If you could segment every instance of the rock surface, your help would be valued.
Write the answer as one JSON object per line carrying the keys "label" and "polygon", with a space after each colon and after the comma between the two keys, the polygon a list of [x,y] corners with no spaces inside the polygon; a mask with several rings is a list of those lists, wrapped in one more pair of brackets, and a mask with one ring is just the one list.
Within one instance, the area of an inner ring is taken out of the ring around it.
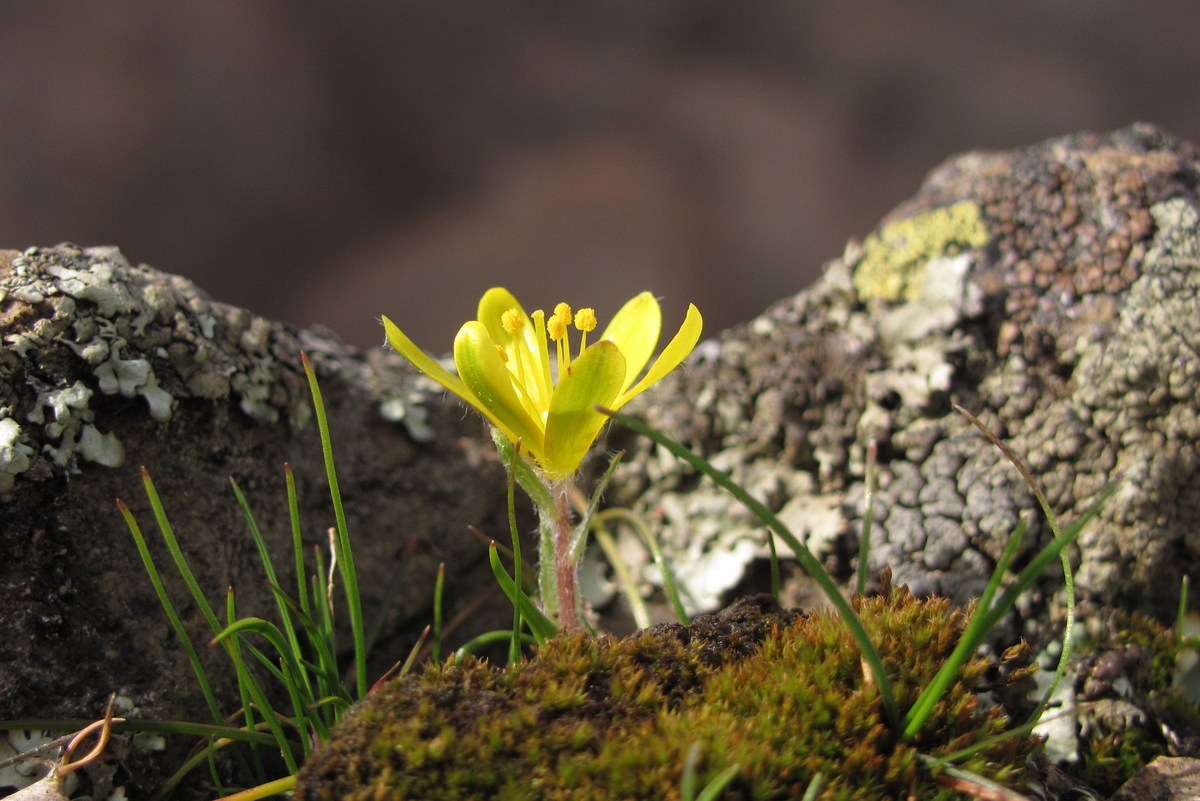
{"label": "rock surface", "polygon": [[[852,242],[815,286],[698,348],[687,370],[672,376],[637,410],[752,489],[836,568],[847,572],[855,555],[863,510],[865,445],[877,438],[881,471],[870,560],[873,571],[890,564],[897,582],[963,599],[977,595],[1018,520],[1031,523],[1027,551],[1050,536],[1017,472],[950,405],[955,401],[983,419],[1028,464],[1060,519],[1070,521],[1085,510],[1098,490],[1120,473],[1121,488],[1079,540],[1078,589],[1086,600],[1172,614],[1183,574],[1200,579],[1200,403],[1200,239],[1196,149],[1146,124],[1104,135],[1079,134],[1010,153],[972,153],[950,160],[863,242]],[[735,502],[676,462],[617,432],[609,443],[633,449],[616,481],[620,498],[662,524],[661,534],[697,609],[715,606],[765,554],[762,528]],[[1031,594],[1027,614],[1042,607]]]}
{"label": "rock surface", "polygon": [[[1050,536],[1016,472],[950,407],[953,400],[976,413],[1029,464],[1061,519],[1070,520],[1119,472],[1122,487],[1079,541],[1078,590],[1091,608],[1110,603],[1165,614],[1173,611],[1182,575],[1200,581],[1200,424],[1195,400],[1200,371],[1200,212],[1196,149],[1148,125],[1104,135],[1080,134],[1011,153],[972,153],[949,161],[862,243],[852,242],[816,286],[700,346],[688,367],[639,400],[634,411],[705,454],[768,502],[835,569],[847,575],[855,557],[863,506],[863,453],[871,436],[880,443],[881,476],[871,566],[892,565],[897,582],[963,599],[978,593],[1014,524],[1028,519],[1037,543]],[[363,356],[323,332],[290,328],[211,300],[185,279],[128,264],[116,249],[61,247],[0,252],[0,615],[9,645],[0,655],[0,717],[93,716],[111,690],[129,697],[143,716],[204,718],[186,659],[171,637],[113,498],[124,497],[155,540],[136,466],[148,465],[198,577],[213,600],[233,585],[243,614],[254,614],[268,601],[241,513],[231,499],[226,477],[238,478],[276,554],[289,548],[281,466],[287,460],[297,471],[307,543],[320,546],[332,520],[299,352],[309,351],[322,381],[368,609],[397,591],[384,628],[379,670],[403,653],[425,621],[437,561],[461,569],[462,604],[494,586],[465,525],[503,532],[503,474],[476,418],[384,353]],[[694,610],[717,608],[765,555],[761,530],[726,496],[619,429],[608,440],[631,451],[609,494],[654,520]],[[1023,612],[1043,617],[1044,598],[1032,593]],[[184,611],[196,634],[203,621]]]}
{"label": "rock surface", "polygon": [[1126,783],[1111,800],[1113,801],[1181,801],[1200,798],[1200,760],[1183,757],[1160,757],[1144,768]]}
{"label": "rock surface", "polygon": [[[162,574],[199,644],[210,637],[169,563],[141,485],[139,464],[148,467],[193,570],[212,603],[221,610],[225,587],[234,587],[241,615],[261,613],[270,600],[248,529],[227,482],[236,477],[263,529],[285,587],[294,587],[283,465],[290,462],[297,478],[306,547],[328,549],[326,530],[334,522],[300,351],[308,352],[322,385],[368,618],[386,609],[384,638],[377,647],[373,676],[405,656],[428,616],[438,561],[451,565],[447,593],[457,599],[446,619],[493,587],[483,548],[465,527],[506,532],[503,471],[481,425],[383,351],[364,356],[321,331],[297,330],[212,300],[185,279],[128,263],[115,248],[61,247],[0,252],[0,590],[0,615],[7,645],[0,651],[0,718],[94,717],[114,691],[137,707],[129,716],[207,720],[186,656],[175,642],[114,499],[122,497],[140,520]],[[216,677],[230,674],[215,651],[209,667]],[[467,629],[490,628],[487,613],[476,613]]]}

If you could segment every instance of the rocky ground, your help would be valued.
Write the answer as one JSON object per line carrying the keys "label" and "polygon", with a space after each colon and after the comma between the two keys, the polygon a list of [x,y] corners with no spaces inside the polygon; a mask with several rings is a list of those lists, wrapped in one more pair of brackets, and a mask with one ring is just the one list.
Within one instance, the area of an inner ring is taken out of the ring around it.
{"label": "rocky ground", "polygon": [[[1105,483],[1120,478],[1120,489],[1079,541],[1077,583],[1086,630],[1100,634],[1107,606],[1135,609],[1166,619],[1176,608],[1181,577],[1200,578],[1197,382],[1200,199],[1195,147],[1143,124],[1109,134],[1079,134],[1017,151],[960,155],[933,172],[917,194],[827,266],[822,281],[748,324],[701,343],[688,366],[630,408],[707,456],[765,500],[843,577],[854,564],[863,504],[863,453],[869,438],[879,442],[881,474],[871,565],[891,565],[899,583],[963,600],[977,593],[1018,520],[1031,523],[1031,547],[1050,536],[1017,473],[955,412],[952,401],[975,412],[1027,462],[1064,521],[1079,515]],[[427,619],[436,563],[447,561],[453,609],[467,621],[460,634],[504,624],[504,604],[486,602],[491,580],[467,525],[503,533],[503,475],[478,421],[387,353],[357,353],[323,331],[293,329],[218,302],[182,278],[130,263],[115,249],[60,246],[0,254],[0,504],[0,614],[9,644],[0,655],[0,707],[3,717],[95,717],[112,691],[146,717],[203,716],[186,660],[172,639],[113,500],[122,497],[152,530],[137,467],[148,466],[202,584],[214,600],[232,585],[246,614],[266,604],[252,543],[226,483],[231,474],[245,488],[274,548],[287,552],[282,462],[296,468],[310,544],[321,544],[331,517],[298,352],[310,353],[324,388],[368,608],[390,597],[376,673],[403,654]],[[607,445],[631,450],[610,497],[656,523],[694,610],[715,608],[762,577],[763,535],[735,504],[648,445],[614,431]],[[1020,607],[1016,627],[1037,641],[1060,615],[1057,578],[1052,577]],[[623,543],[635,568],[647,568],[635,542]],[[654,571],[641,569],[645,592],[653,592]],[[792,580],[791,597],[806,597],[802,579]]]}

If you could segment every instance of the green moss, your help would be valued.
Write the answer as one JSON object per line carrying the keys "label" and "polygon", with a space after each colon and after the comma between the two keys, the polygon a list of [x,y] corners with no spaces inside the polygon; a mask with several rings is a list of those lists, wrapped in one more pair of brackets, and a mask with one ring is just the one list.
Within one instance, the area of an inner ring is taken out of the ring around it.
{"label": "green moss", "polygon": [[1081,711],[1080,761],[1069,772],[1105,796],[1113,793],[1136,772],[1160,756],[1196,753],[1200,746],[1200,710],[1173,687],[1177,662],[1182,649],[1171,630],[1141,615],[1116,612],[1107,624],[1106,636],[1085,654],[1079,670],[1076,689],[1083,704]]}
{"label": "green moss", "polygon": [[885,225],[879,232],[868,237],[863,246],[863,255],[854,273],[854,284],[861,297],[889,300],[914,299],[919,296],[922,284],[922,274],[928,261],[939,256],[952,255],[962,250],[985,247],[990,239],[978,205],[967,200],[955,204]]}
{"label": "green moss", "polygon": [[[999,708],[982,709],[976,692],[988,663],[971,661],[913,745],[898,744],[885,723],[874,684],[866,680],[857,649],[841,621],[828,612],[801,616],[779,610],[769,598],[759,596],[691,624],[655,627],[622,640],[580,637],[552,639],[533,659],[505,670],[477,662],[430,666],[421,675],[386,683],[354,711],[300,772],[297,799],[676,799],[686,753],[699,743],[701,784],[732,763],[741,767],[722,799],[798,799],[818,770],[830,778],[823,799],[952,798],[918,763],[917,753],[942,755],[1003,731],[1007,723]],[[910,705],[954,647],[965,623],[965,614],[942,600],[918,601],[902,589],[857,603],[865,624],[879,647],[902,705]],[[1014,737],[971,758],[963,767],[1008,784],[1019,779],[1033,740]]]}

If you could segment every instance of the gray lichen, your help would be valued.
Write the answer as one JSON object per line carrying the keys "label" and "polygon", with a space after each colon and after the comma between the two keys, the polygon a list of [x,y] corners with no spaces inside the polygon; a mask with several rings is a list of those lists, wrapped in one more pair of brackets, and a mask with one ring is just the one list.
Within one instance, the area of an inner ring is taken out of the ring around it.
{"label": "gray lichen", "polygon": [[[5,347],[0,359],[0,409],[0,495],[10,494],[17,479],[32,470],[73,472],[81,460],[113,468],[124,462],[124,445],[97,415],[96,404],[101,397],[119,397],[143,402],[149,422],[168,424],[179,402],[234,400],[248,418],[266,424],[282,421],[299,428],[310,416],[306,388],[295,381],[297,352],[280,353],[274,340],[275,323],[212,300],[186,279],[131,265],[116,248],[63,246],[4,253],[0,273],[0,305]],[[427,396],[414,381],[382,396],[380,413],[408,427],[414,439],[429,438],[422,404]],[[316,351],[329,345],[310,336]]]}
{"label": "gray lichen", "polygon": [[[0,650],[0,707],[10,717],[72,718],[95,714],[114,688],[135,699],[147,717],[196,719],[209,713],[176,639],[162,636],[166,623],[114,500],[121,497],[147,532],[151,554],[160,566],[170,558],[156,532],[138,466],[147,466],[203,593],[214,603],[233,587],[241,615],[261,615],[274,606],[242,511],[230,493],[229,478],[236,478],[271,553],[293,549],[283,466],[291,465],[305,549],[327,547],[326,529],[335,523],[301,352],[306,353],[322,388],[364,608],[375,609],[382,621],[373,676],[387,670],[388,655],[407,650],[427,621],[439,563],[446,562],[447,610],[484,598],[463,629],[467,637],[503,624],[503,606],[487,596],[494,586],[484,550],[464,530],[468,524],[490,532],[506,528],[503,472],[480,421],[420,379],[398,354],[356,351],[321,329],[298,329],[210,299],[190,281],[146,266],[131,266],[116,249],[64,246],[0,252],[0,562],[0,614],[9,646]],[[183,753],[130,765],[142,796]],[[238,702],[231,675],[216,661],[208,666],[221,707],[234,710]],[[184,622],[195,642],[212,635],[198,617]],[[294,587],[296,579],[283,564],[280,582]]]}
{"label": "gray lichen", "polygon": [[27,471],[30,466],[30,458],[35,451],[24,438],[21,425],[9,415],[11,410],[3,409],[0,413],[0,497],[11,492],[16,477]]}
{"label": "gray lichen", "polygon": [[[697,349],[688,371],[671,378],[636,410],[708,457],[789,521],[831,567],[846,576],[854,563],[863,510],[863,461],[869,438],[879,442],[881,475],[872,540],[871,570],[890,564],[898,582],[961,599],[978,594],[1011,532],[1022,519],[1031,525],[1030,549],[1050,535],[1016,470],[950,407],[953,400],[977,414],[1029,464],[1057,513],[1067,521],[1084,511],[1104,484],[1122,474],[1121,489],[1079,541],[1078,590],[1094,605],[1119,600],[1161,612],[1171,611],[1183,573],[1200,580],[1200,418],[1200,272],[1196,150],[1145,125],[1107,135],[1080,135],[1015,152],[970,154],[950,161],[863,246],[852,242],[815,286]],[[662,519],[667,552],[683,564],[699,559],[722,563],[721,581],[688,588],[693,598],[710,600],[738,583],[752,560],[765,558],[764,532],[737,504],[669,458],[617,433],[612,444],[629,447],[620,497],[652,519]],[[938,210],[972,210],[966,235],[923,236],[921,226],[953,215]],[[870,289],[889,286],[887,265],[903,273],[901,290]]]}

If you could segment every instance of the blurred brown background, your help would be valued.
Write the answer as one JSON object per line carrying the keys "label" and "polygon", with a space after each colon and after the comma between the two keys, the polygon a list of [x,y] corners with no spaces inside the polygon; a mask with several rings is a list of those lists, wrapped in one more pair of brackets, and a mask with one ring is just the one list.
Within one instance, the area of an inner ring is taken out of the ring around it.
{"label": "blurred brown background", "polygon": [[118,244],[130,259],[189,276],[218,298],[302,325],[324,323],[353,343],[373,347],[383,339],[374,318],[385,312],[430,350],[444,352],[486,286],[506,284],[533,308],[559,301],[596,306],[602,318],[643,287],[662,295],[669,325],[692,299],[704,310],[710,333],[744,319],[809,283],[849,237],[864,235],[942,159],[963,149],[1016,147],[1080,129],[1105,130],[1146,119],[1187,138],[1200,138],[1200,13],[1192,3],[1040,2],[933,4],[667,2],[551,3],[379,2],[341,3],[193,0],[94,3],[42,0],[5,3],[0,11],[0,245]]}

